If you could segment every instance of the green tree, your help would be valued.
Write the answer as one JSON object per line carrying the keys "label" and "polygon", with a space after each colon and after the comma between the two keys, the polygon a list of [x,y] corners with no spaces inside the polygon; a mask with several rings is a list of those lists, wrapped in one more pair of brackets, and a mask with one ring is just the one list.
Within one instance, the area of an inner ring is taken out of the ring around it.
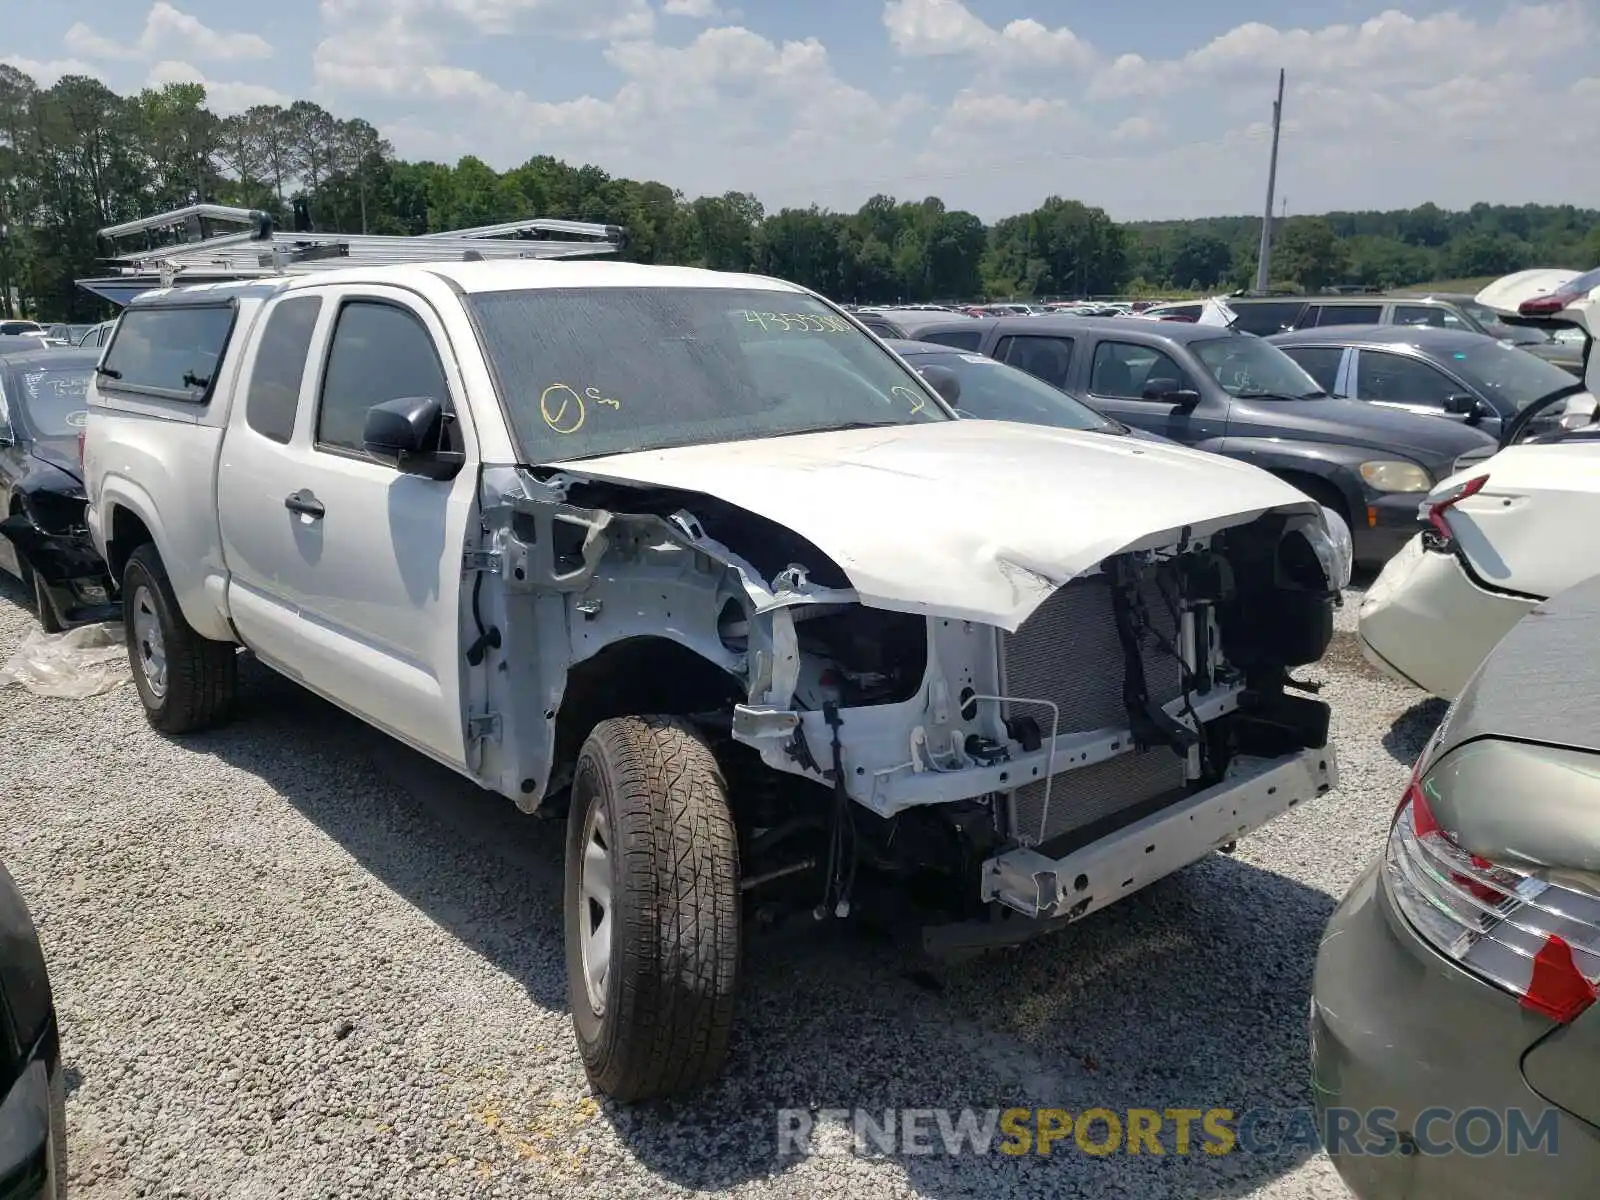
{"label": "green tree", "polygon": [[1279,234],[1273,257],[1274,270],[1278,277],[1293,280],[1309,290],[1319,289],[1341,280],[1346,268],[1346,249],[1328,220],[1315,217],[1295,217],[1285,223]]}

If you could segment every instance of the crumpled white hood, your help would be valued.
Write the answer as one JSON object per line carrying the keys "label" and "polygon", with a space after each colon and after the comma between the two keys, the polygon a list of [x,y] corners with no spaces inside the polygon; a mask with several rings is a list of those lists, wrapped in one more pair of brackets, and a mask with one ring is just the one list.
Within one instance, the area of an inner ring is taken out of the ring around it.
{"label": "crumpled white hood", "polygon": [[965,420],[829,432],[616,455],[552,466],[595,478],[702,492],[786,526],[832,557],[868,606],[976,620],[1014,630],[1056,589],[1118,551],[1167,545],[1188,525],[1195,537],[1247,521],[1270,508],[1316,509],[1304,494],[1258,468],[1210,454],[1122,437],[992,421]]}

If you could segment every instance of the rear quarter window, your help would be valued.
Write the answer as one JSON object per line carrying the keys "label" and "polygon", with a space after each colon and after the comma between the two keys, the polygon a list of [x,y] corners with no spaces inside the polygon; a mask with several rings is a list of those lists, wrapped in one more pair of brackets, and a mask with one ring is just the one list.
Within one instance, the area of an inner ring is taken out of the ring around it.
{"label": "rear quarter window", "polygon": [[981,346],[984,330],[936,330],[920,335],[918,340],[945,345],[958,349],[976,351]]}
{"label": "rear quarter window", "polygon": [[102,364],[98,386],[102,391],[127,392],[202,404],[208,401],[234,326],[236,307],[232,302],[224,303],[164,305],[126,309],[119,320]]}
{"label": "rear quarter window", "polygon": [[1236,302],[1230,306],[1236,314],[1233,328],[1263,337],[1296,328],[1305,308],[1305,301],[1250,303]]}

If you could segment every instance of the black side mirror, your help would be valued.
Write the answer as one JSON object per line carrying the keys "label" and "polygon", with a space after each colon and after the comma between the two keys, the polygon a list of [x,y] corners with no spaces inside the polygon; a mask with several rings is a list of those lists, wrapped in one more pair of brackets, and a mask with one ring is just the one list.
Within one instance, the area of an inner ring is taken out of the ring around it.
{"label": "black side mirror", "polygon": [[1469,394],[1457,393],[1446,397],[1444,405],[1447,414],[1466,417],[1474,424],[1481,420],[1483,415],[1481,406],[1477,398]]}
{"label": "black side mirror", "polygon": [[919,369],[919,373],[950,406],[957,407],[961,393],[959,378],[948,368],[936,365],[929,365]]}
{"label": "black side mirror", "polygon": [[1146,380],[1141,390],[1142,397],[1147,400],[1171,403],[1184,408],[1194,408],[1201,400],[1199,392],[1193,389],[1185,388],[1179,380],[1168,377],[1157,377]]}
{"label": "black side mirror", "polygon": [[393,463],[401,472],[438,480],[451,479],[464,465],[465,457],[461,452],[445,450],[444,432],[447,415],[440,400],[433,397],[400,397],[368,408],[363,431],[363,443],[366,450],[376,457]]}
{"label": "black side mirror", "polygon": [[1170,403],[1186,410],[1196,407],[1201,402],[1201,395],[1197,390],[1183,387],[1179,381],[1171,378],[1158,377],[1154,379],[1147,380],[1142,389],[1142,397],[1147,400]]}

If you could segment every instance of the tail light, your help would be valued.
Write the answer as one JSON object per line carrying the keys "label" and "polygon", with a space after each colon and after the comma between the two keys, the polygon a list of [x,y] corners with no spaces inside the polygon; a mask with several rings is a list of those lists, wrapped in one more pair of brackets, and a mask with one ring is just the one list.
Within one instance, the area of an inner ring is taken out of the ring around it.
{"label": "tail light", "polygon": [[85,467],[85,449],[86,431],[80,428],[77,434],[77,455],[80,467]]}
{"label": "tail light", "polygon": [[1531,298],[1519,304],[1518,313],[1524,316],[1551,316],[1584,299],[1600,285],[1600,268],[1578,275],[1550,294]]}
{"label": "tail light", "polygon": [[1445,518],[1447,511],[1464,500],[1482,491],[1489,481],[1489,475],[1482,475],[1455,486],[1438,498],[1426,501],[1419,507],[1419,516],[1428,522],[1435,532],[1448,543],[1453,539],[1453,532]]}
{"label": "tail light", "polygon": [[1559,1022],[1569,1022],[1594,1003],[1600,983],[1600,897],[1541,880],[1520,869],[1500,864],[1463,850],[1437,820],[1429,804],[1427,781],[1417,774],[1408,787],[1385,845],[1384,873],[1397,908],[1421,938],[1466,971],[1518,998],[1522,1006]]}

